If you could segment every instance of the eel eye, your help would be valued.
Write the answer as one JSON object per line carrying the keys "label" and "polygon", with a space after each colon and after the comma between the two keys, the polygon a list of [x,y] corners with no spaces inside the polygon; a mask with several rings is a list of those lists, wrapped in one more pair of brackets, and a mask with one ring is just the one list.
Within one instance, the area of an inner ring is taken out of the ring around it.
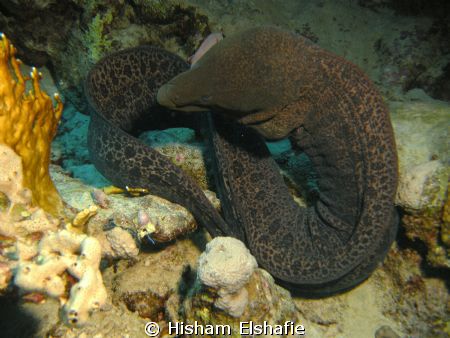
{"label": "eel eye", "polygon": [[205,95],[201,97],[201,102],[204,103],[209,103],[212,97],[211,95]]}

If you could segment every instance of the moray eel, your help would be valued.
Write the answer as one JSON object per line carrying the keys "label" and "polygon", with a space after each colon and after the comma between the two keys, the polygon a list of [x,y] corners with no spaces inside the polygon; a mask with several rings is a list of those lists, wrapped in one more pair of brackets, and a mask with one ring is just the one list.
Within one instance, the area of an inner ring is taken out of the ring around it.
{"label": "moray eel", "polygon": [[[215,45],[190,69],[176,76],[159,89],[157,97],[159,103],[169,108],[184,111],[212,111],[215,117],[211,119],[212,141],[215,153],[223,212],[232,235],[242,239],[256,258],[259,264],[279,280],[289,284],[300,285],[302,289],[327,293],[348,289],[367,278],[386,254],[396,234],[397,216],[394,206],[398,175],[396,147],[389,115],[380,95],[365,74],[354,65],[295,34],[271,27],[260,27],[251,29],[227,38]],[[308,155],[318,176],[318,190],[310,206],[304,209],[296,204],[285,185],[277,167],[266,148],[262,138],[271,139],[290,138],[293,145]]]}
{"label": "moray eel", "polygon": [[184,206],[191,211],[197,221],[204,226],[213,236],[231,232],[229,226],[211,204],[195,181],[167,158],[129,134],[143,115],[150,114],[156,103],[156,94],[159,87],[180,72],[189,68],[189,64],[171,53],[151,46],[142,46],[124,50],[107,56],[97,63],[90,71],[85,83],[85,94],[92,108],[88,134],[88,148],[91,161],[101,173],[115,185],[121,187],[135,187],[148,189],[152,193]]}

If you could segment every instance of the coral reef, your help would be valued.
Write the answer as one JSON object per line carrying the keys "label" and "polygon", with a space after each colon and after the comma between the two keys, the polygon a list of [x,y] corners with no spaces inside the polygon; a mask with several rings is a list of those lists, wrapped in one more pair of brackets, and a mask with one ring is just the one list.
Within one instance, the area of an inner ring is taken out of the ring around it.
{"label": "coral reef", "polygon": [[[221,303],[217,289],[202,285],[198,279],[190,291],[183,305],[184,313],[183,323],[192,324],[196,323],[203,325],[230,325],[231,337],[240,337],[240,326],[242,322],[248,322],[252,321],[259,324],[265,322],[270,325],[283,325],[287,320],[297,324],[303,324],[303,321],[296,308],[289,292],[276,284],[272,276],[264,270],[257,268],[250,278],[246,287],[247,297],[243,297],[241,292],[235,300],[227,299],[226,311],[218,309],[217,305]],[[242,309],[238,304],[243,304],[243,298],[246,305],[244,311],[238,316],[237,316]],[[226,275],[227,271],[224,270],[221,274]],[[193,336],[201,337],[201,333]],[[231,315],[227,312],[231,310]]]}
{"label": "coral reef", "polygon": [[33,244],[44,232],[57,230],[59,221],[51,216],[46,214],[42,209],[32,206],[32,199],[30,189],[23,188],[22,159],[9,147],[0,143],[0,174],[0,257],[0,292],[5,292],[13,276],[13,270],[17,264],[6,256],[16,257],[21,256],[26,259],[33,257],[37,251]]}
{"label": "coral reef", "polygon": [[204,252],[199,258],[197,272],[199,282],[205,285],[216,289],[219,297],[215,302],[215,306],[234,317],[240,317],[244,311],[248,301],[248,293],[245,287],[257,266],[256,260],[242,242],[236,239],[229,237],[217,237],[208,243]]}
{"label": "coral reef", "polygon": [[[371,6],[362,1],[345,2],[341,1],[288,1],[278,4],[270,0],[254,1],[235,0],[231,9],[229,1],[185,0],[160,1],[156,0],[122,1],[100,0],[85,1],[72,0],[61,3],[57,1],[21,1],[4,0],[5,5],[0,10],[0,29],[12,37],[25,61],[32,64],[50,64],[53,74],[57,76],[59,91],[83,112],[89,111],[81,95],[82,82],[91,64],[107,52],[143,44],[152,44],[164,47],[185,57],[190,56],[211,31],[222,31],[227,34],[256,25],[269,24],[278,25],[306,36],[322,46],[357,63],[375,80],[384,85],[395,87],[394,94],[398,91],[419,87],[429,89],[435,98],[448,99],[448,92],[450,55],[447,43],[449,23],[437,5],[428,17],[415,17],[402,16],[400,21],[392,9],[398,10],[395,1],[370,1],[377,5]],[[422,13],[432,6],[427,5],[420,8]],[[402,9],[410,7],[402,3]]]}
{"label": "coral reef", "polygon": [[0,143],[7,144],[21,157],[23,168],[23,185],[31,190],[33,202],[48,212],[56,216],[62,212],[62,201],[50,177],[48,169],[50,160],[50,150],[51,142],[56,133],[63,108],[59,95],[54,94],[57,105],[53,108],[53,103],[49,96],[39,88],[39,80],[41,76],[34,67],[31,76],[33,91],[26,95],[26,82],[29,78],[24,77],[20,70],[20,61],[15,58],[16,50],[3,33],[1,37],[0,62]]}
{"label": "coral reef", "polygon": [[[432,99],[422,90],[416,89],[408,92],[402,99],[394,100],[388,102],[392,121],[395,133],[399,158],[399,164],[400,180],[404,177],[406,172],[410,171],[412,168],[430,161],[439,160],[444,166],[448,166],[449,162],[448,146],[447,142],[448,138],[448,115],[450,112],[450,105],[446,102]],[[445,191],[446,182],[444,182],[444,189]]]}
{"label": "coral reef", "polygon": [[65,293],[66,283],[61,276],[66,270],[79,281],[71,287],[69,299],[64,301],[63,312],[64,321],[72,325],[81,325],[86,324],[90,313],[104,306],[107,299],[107,295],[99,268],[101,256],[101,248],[99,242],[94,238],[84,235],[77,235],[65,229],[58,232],[50,232],[39,241],[37,256],[31,261],[21,260],[18,265],[14,280],[16,285],[25,290],[42,292],[53,297],[63,297]]}
{"label": "coral reef", "polygon": [[[430,96],[448,99],[449,95],[448,4],[443,2],[376,0],[352,2],[338,1],[234,1],[218,0],[140,1],[83,0],[55,1],[4,0],[0,7],[0,29],[12,39],[22,60],[30,64],[49,66],[65,98],[76,103],[78,110],[87,111],[82,96],[82,82],[91,63],[110,51],[141,44],[156,44],[187,58],[211,31],[222,31],[227,35],[237,30],[264,23],[279,25],[301,34],[358,64],[379,84],[389,103],[399,151],[401,181],[397,201],[402,210],[401,226],[405,234],[391,250],[384,264],[362,285],[347,293],[324,299],[306,299],[279,287],[264,270],[256,269],[246,283],[233,305],[246,304],[240,307],[221,306],[223,299],[218,287],[207,286],[197,275],[201,268],[197,261],[209,238],[186,210],[151,195],[130,198],[127,194],[106,195],[99,189],[109,183],[89,164],[85,137],[89,119],[71,106],[65,110],[61,129],[52,146],[52,162],[64,167],[50,165],[51,176],[62,197],[71,208],[85,210],[69,228],[78,234],[67,234],[79,246],[98,241],[103,256],[101,277],[112,303],[108,310],[93,313],[87,326],[67,326],[58,316],[58,311],[69,321],[69,308],[79,306],[69,298],[79,299],[86,295],[75,292],[74,285],[80,282],[67,268],[59,274],[50,274],[52,282],[60,279],[65,287],[62,296],[66,304],[37,292],[18,296],[27,302],[18,302],[13,284],[17,264],[29,264],[36,270],[49,265],[53,259],[81,261],[80,252],[47,250],[41,258],[38,243],[52,237],[52,246],[65,236],[57,219],[32,204],[32,192],[21,185],[21,155],[0,144],[0,317],[0,330],[4,336],[44,336],[71,337],[116,336],[145,337],[144,326],[150,320],[159,323],[162,336],[168,333],[168,322],[176,322],[231,325],[237,337],[239,321],[264,320],[277,324],[289,320],[304,325],[309,337],[424,336],[448,336],[449,293],[442,272],[449,273],[450,223],[448,196],[448,103],[433,100],[420,90],[412,90],[404,95],[401,90],[417,87],[425,88]],[[204,189],[211,188],[205,170],[206,157],[193,131],[178,128],[161,131],[148,137],[152,144],[193,175]],[[305,174],[292,171],[302,158],[293,158],[290,146],[279,151],[277,159],[282,166],[291,187],[299,187],[293,180]],[[7,68],[14,81],[20,80],[11,61]],[[83,274],[81,279],[98,282],[94,268],[91,275]],[[84,316],[87,312],[92,302],[86,301],[79,309]],[[219,200],[208,190],[207,195],[219,208]],[[36,82],[39,77],[35,70],[33,80],[23,77],[24,83]],[[96,212],[88,211],[93,202],[99,206]],[[9,84],[1,78],[0,86]],[[5,117],[0,108],[0,122]]]}
{"label": "coral reef", "polygon": [[75,232],[84,233],[85,231],[84,227],[89,220],[91,218],[96,215],[98,208],[97,206],[93,205],[88,208],[86,208],[75,215],[75,216],[72,221],[65,225],[65,228]]}
{"label": "coral reef", "polygon": [[[445,19],[449,11],[449,6],[443,1],[435,2],[433,7],[430,3],[415,6],[403,1],[335,1],[327,0],[318,2],[310,0],[300,1],[286,1],[278,4],[268,0],[256,1],[235,0],[231,10],[228,1],[188,0],[192,4],[202,8],[210,20],[213,30],[224,30],[225,35],[257,25],[270,24],[280,26],[303,35],[323,47],[345,57],[358,65],[375,81],[382,85],[381,90],[391,95],[417,87],[429,90],[436,98],[448,100],[448,93],[450,54],[446,37],[450,29],[449,22]],[[414,9],[422,15],[408,16],[407,9]],[[400,7],[403,9],[401,17],[393,11]],[[430,8],[434,8],[428,16],[424,15]]]}
{"label": "coral reef", "polygon": [[205,163],[208,159],[206,152],[206,146],[195,139],[195,130],[188,128],[169,128],[162,130],[154,130],[143,132],[139,137],[143,142],[156,149],[157,151],[171,159],[173,163],[181,168],[188,174],[194,178],[203,189],[211,189],[209,177],[208,177]]}
{"label": "coral reef", "polygon": [[405,230],[406,237],[413,240],[419,239],[427,246],[426,259],[432,266],[450,268],[449,255],[450,244],[447,238],[449,231],[449,223],[445,219],[445,212],[448,208],[448,185],[450,173],[449,165],[450,161],[448,150],[448,118],[450,111],[450,105],[445,102],[432,99],[421,90],[417,89],[408,92],[402,100],[390,102],[393,124],[396,136],[399,159],[399,184],[396,202],[403,209],[404,213],[401,223]]}
{"label": "coral reef", "polygon": [[417,211],[427,209],[434,209],[439,208],[442,204],[446,194],[446,184],[448,180],[450,171],[438,160],[433,160],[413,167],[405,172],[400,182],[398,193],[397,204],[409,211]]}
{"label": "coral reef", "polygon": [[448,188],[447,190],[446,199],[440,207],[432,207],[419,211],[406,211],[402,219],[402,223],[406,231],[406,236],[412,240],[418,239],[425,243],[427,250],[426,260],[433,266],[450,269],[450,219],[449,215],[450,205],[448,197]]}
{"label": "coral reef", "polygon": [[[188,324],[200,319],[207,323],[225,324],[237,319],[216,307],[216,300],[220,298],[216,290],[196,282],[195,262],[204,246],[204,233],[197,231],[174,241],[173,230],[179,230],[194,221],[188,213],[171,218],[177,207],[151,195],[130,198],[118,193],[118,195],[108,195],[109,208],[99,210],[98,214],[89,222],[87,232],[100,240],[105,251],[110,257],[119,258],[119,254],[107,248],[110,244],[102,228],[110,224],[130,233],[142,232],[137,241],[142,251],[130,261],[121,261],[105,270],[104,280],[115,304],[112,312],[97,312],[93,326],[77,330],[77,334],[93,335],[108,332],[126,332],[132,336],[134,331],[126,323],[135,323],[137,317],[143,315],[143,321],[153,320],[159,323],[163,332],[167,333],[167,321],[183,321]],[[258,268],[251,278],[246,288],[249,295],[246,309],[254,319],[270,310],[275,314],[287,308],[296,308],[290,316],[282,317],[305,325],[308,335],[316,337],[344,335],[349,336],[373,336],[382,326],[389,326],[393,332],[401,336],[418,330],[423,336],[436,335],[443,330],[443,322],[437,319],[445,317],[445,306],[448,302],[444,282],[438,278],[432,278],[420,269],[422,260],[419,254],[410,249],[394,248],[390,253],[388,261],[362,286],[346,294],[327,299],[307,300],[297,297],[287,300],[273,281],[261,277],[264,272]],[[419,99],[416,94],[390,104],[398,143],[400,148],[401,176],[406,177],[415,167],[429,162],[446,164],[448,160],[442,145],[445,133],[445,118],[448,113],[448,104],[425,98]],[[63,199],[80,209],[86,208],[93,202],[89,187],[74,180],[63,183],[63,178],[57,178]],[[180,130],[166,130],[148,137],[153,145],[172,148],[173,142],[191,143],[192,137],[179,137],[190,134]],[[252,297],[255,280],[259,282],[258,287],[268,287],[267,292],[275,294],[274,303],[279,299],[285,299],[284,307],[278,307],[259,294],[261,302],[256,302]],[[161,229],[170,229],[171,241],[166,244],[153,244],[148,238],[154,238],[155,225]],[[436,221],[430,232],[424,236],[436,235],[437,244],[441,242],[443,227]],[[284,153],[290,149],[287,145],[280,145],[279,152]],[[148,215],[138,222],[138,214],[144,212]],[[399,297],[406,289],[411,297]],[[245,311],[238,320],[249,319]],[[80,127],[69,121],[69,125],[76,129]],[[430,200],[443,201],[432,197],[437,190],[430,189],[434,192]],[[127,311],[118,310],[125,303]],[[176,162],[176,152],[172,152],[172,159]],[[441,305],[436,304],[436,297],[441,299]],[[420,312],[415,308],[415,304],[420,304]],[[73,121],[78,121],[78,117],[73,115]],[[183,154],[181,146],[176,149]],[[177,234],[186,233],[185,228]],[[71,333],[61,328],[61,332]],[[421,204],[426,209],[427,204]]]}
{"label": "coral reef", "polygon": [[112,229],[105,231],[106,239],[109,244],[108,249],[102,249],[104,255],[116,258],[127,259],[134,259],[138,256],[139,252],[139,247],[133,233],[126,228],[117,226]]}
{"label": "coral reef", "polygon": [[171,246],[164,250],[152,253],[141,253],[139,261],[127,269],[122,262],[118,268],[119,272],[113,275],[112,285],[116,292],[114,293],[113,302],[120,304],[125,304],[128,309],[143,318],[158,322],[168,319],[174,321],[181,320],[179,314],[180,300],[181,302],[180,290],[186,288],[183,277],[187,272],[191,270],[190,266],[194,266],[201,251],[193,245],[191,240],[182,240],[177,241],[176,245]]}
{"label": "coral reef", "polygon": [[380,274],[378,283],[383,286],[386,290],[392,290],[389,296],[383,302],[383,313],[404,329],[404,336],[439,337],[444,337],[448,335],[448,331],[449,319],[448,314],[450,310],[450,296],[446,285],[446,281],[441,278],[431,276],[425,277],[422,268],[422,257],[416,252],[410,249],[401,250],[398,248],[394,248],[387,257],[387,259]]}
{"label": "coral reef", "polygon": [[23,186],[22,159],[8,146],[0,144],[0,180],[0,200],[2,195],[5,203],[0,209],[0,235],[14,239],[25,240],[34,233],[41,233],[49,231],[56,231],[59,225],[59,221],[46,213],[41,209],[32,205],[31,191]]}
{"label": "coral reef", "polygon": [[[4,291],[9,285],[13,279],[15,285],[26,291],[44,293],[52,297],[59,297],[63,302],[63,318],[69,325],[82,325],[86,323],[90,312],[103,306],[106,301],[107,295],[99,268],[101,256],[101,246],[95,238],[82,234],[81,235],[65,230],[58,230],[59,220],[47,214],[41,209],[32,205],[30,191],[22,186],[23,181],[22,160],[12,149],[5,145],[0,144],[0,167],[4,168],[0,175],[0,193],[5,197],[6,203],[0,210],[0,236],[8,241],[2,240],[0,260],[0,290]],[[72,223],[81,227],[92,215],[92,209],[88,209],[77,214]],[[70,280],[67,276],[66,272],[79,281],[75,285],[70,285]],[[66,300],[66,289],[71,286],[70,295]]]}
{"label": "coral reef", "polygon": [[107,53],[125,48],[146,44],[158,45],[187,56],[193,53],[196,46],[210,31],[208,18],[195,7],[183,1],[173,0],[168,1],[150,0],[126,1],[94,0],[90,1],[70,0],[63,3],[52,1],[18,1],[6,0],[5,5],[0,8],[0,28],[11,37],[18,47],[20,54],[28,57],[25,61],[32,64],[47,64],[55,77],[59,90],[66,100],[70,100],[81,112],[88,113],[82,90],[84,80],[91,66]]}

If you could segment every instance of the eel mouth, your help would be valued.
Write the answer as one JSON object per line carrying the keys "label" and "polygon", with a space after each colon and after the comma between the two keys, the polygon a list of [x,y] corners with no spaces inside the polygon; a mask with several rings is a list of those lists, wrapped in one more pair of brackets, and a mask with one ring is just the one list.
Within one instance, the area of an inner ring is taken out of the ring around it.
{"label": "eel mouth", "polygon": [[253,111],[239,118],[240,123],[250,127],[254,127],[257,126],[262,125],[270,121],[276,116],[275,112]]}
{"label": "eel mouth", "polygon": [[176,104],[169,94],[170,90],[173,86],[169,84],[166,84],[159,88],[159,89],[157,93],[157,100],[159,104],[166,107],[171,109],[175,109],[177,106]]}
{"label": "eel mouth", "polygon": [[189,104],[183,105],[179,103],[179,96],[173,93],[173,89],[172,91],[173,85],[171,84],[165,84],[158,90],[157,95],[157,102],[161,105],[170,109],[181,111],[189,112],[202,111],[208,111],[209,109],[205,107]]}

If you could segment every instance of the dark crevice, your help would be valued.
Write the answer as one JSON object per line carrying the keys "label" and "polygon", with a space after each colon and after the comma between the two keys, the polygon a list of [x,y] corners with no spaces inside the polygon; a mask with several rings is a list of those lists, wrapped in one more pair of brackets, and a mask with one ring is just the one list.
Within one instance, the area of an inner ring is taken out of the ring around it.
{"label": "dark crevice", "polygon": [[[420,264],[420,268],[423,273],[424,277],[429,278],[435,278],[442,279],[445,283],[448,290],[450,290],[450,273],[449,269],[442,267],[437,267],[433,266],[428,262],[426,258],[428,251],[426,244],[422,240],[418,239],[411,240],[406,234],[406,230],[403,226],[401,221],[399,227],[396,240],[400,250],[410,249],[416,251],[420,255],[422,259]],[[400,210],[400,217],[402,218],[402,213]]]}

